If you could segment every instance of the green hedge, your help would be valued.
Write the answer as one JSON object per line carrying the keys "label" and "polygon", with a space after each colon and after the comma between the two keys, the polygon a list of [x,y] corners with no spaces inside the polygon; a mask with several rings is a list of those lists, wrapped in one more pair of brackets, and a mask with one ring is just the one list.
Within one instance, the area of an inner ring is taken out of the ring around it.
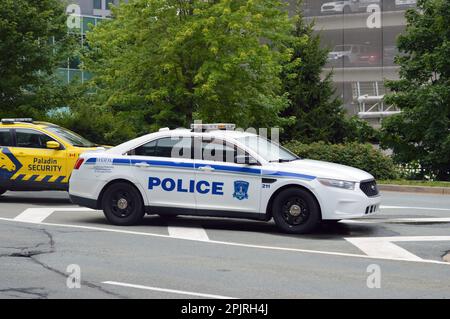
{"label": "green hedge", "polygon": [[395,179],[397,176],[396,168],[391,158],[385,155],[371,145],[369,144],[352,143],[342,144],[327,144],[323,142],[319,142],[310,144],[303,144],[297,141],[292,141],[283,145],[299,156],[303,158],[319,160],[337,163],[354,167],[361,169],[370,173],[377,179]]}

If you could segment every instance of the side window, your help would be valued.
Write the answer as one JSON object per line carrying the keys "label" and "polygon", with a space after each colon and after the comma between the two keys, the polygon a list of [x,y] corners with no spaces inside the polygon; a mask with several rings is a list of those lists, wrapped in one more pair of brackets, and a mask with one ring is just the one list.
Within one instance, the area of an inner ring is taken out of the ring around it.
{"label": "side window", "polygon": [[192,158],[191,151],[191,137],[169,137],[167,138],[163,138],[150,142],[139,147],[129,152],[128,151],[128,155],[149,156],[173,158],[185,158],[190,159]]}
{"label": "side window", "polygon": [[130,155],[149,156],[155,156],[156,150],[156,141],[152,141],[139,147],[130,152],[129,151]]}
{"label": "side window", "polygon": [[0,146],[13,146],[13,141],[11,131],[8,129],[0,129]]}
{"label": "side window", "polygon": [[24,129],[16,129],[16,141],[17,147],[32,148],[38,148],[45,149],[47,141],[55,141],[52,138],[40,132],[34,130]]}
{"label": "side window", "polygon": [[[201,159],[204,160],[240,164],[249,164],[244,162],[242,156],[250,156],[249,154],[235,145],[231,143],[227,142],[223,140],[213,139],[215,140],[207,139],[202,139],[201,155]],[[249,161],[257,163],[258,162],[254,159]],[[236,157],[241,155],[241,158]]]}
{"label": "side window", "polygon": [[162,138],[158,140],[157,139],[156,156],[160,157],[177,158],[182,158],[191,159],[192,155],[191,138],[189,137],[169,137],[167,138]]}
{"label": "side window", "polygon": [[226,142],[222,140],[218,140],[202,139],[202,149],[201,147],[202,160],[207,160],[212,161],[234,163],[235,161],[235,157],[237,154],[237,148],[233,145]]}

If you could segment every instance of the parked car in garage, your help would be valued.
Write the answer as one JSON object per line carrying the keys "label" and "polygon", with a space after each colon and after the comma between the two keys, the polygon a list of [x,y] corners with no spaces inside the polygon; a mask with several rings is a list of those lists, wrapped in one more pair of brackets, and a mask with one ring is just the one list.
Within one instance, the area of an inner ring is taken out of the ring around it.
{"label": "parked car in garage", "polygon": [[366,53],[372,50],[369,46],[365,45],[355,44],[346,44],[344,45],[336,45],[333,50],[329,52],[328,57],[328,63],[332,66],[340,67],[351,66],[356,66],[361,63],[360,57]]}

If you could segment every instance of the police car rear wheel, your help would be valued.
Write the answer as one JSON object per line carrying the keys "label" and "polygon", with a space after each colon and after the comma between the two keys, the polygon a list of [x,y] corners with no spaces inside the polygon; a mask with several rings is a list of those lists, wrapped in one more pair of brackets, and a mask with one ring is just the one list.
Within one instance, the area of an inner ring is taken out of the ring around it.
{"label": "police car rear wheel", "polygon": [[138,190],[131,185],[124,183],[117,183],[108,187],[103,196],[102,205],[105,216],[110,223],[117,225],[132,225],[141,221],[145,213],[142,199]]}
{"label": "police car rear wheel", "polygon": [[272,212],[274,220],[278,227],[285,232],[299,234],[310,232],[316,228],[320,221],[320,209],[318,204],[314,197],[307,190],[291,188],[283,191],[275,198]]}

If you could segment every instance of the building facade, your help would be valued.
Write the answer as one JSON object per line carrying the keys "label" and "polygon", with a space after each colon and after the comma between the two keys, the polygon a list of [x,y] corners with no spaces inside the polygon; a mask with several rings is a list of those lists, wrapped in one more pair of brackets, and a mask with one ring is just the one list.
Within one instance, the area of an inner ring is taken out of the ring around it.
{"label": "building facade", "polygon": [[[320,33],[322,45],[330,50],[329,58],[324,73],[333,72],[333,79],[337,95],[342,99],[344,107],[349,115],[356,115],[367,120],[377,127],[383,118],[399,111],[394,108],[383,103],[382,98],[386,92],[384,84],[385,79],[398,79],[399,67],[394,64],[394,56],[399,53],[396,48],[396,37],[404,31],[406,23],[404,16],[405,10],[416,5],[416,0],[348,0],[340,1],[318,0],[304,0],[303,11],[305,18],[309,21],[314,21],[316,32]],[[117,5],[120,0],[72,0],[74,4],[78,5],[80,18],[79,28],[72,28],[70,32],[79,37],[80,45],[84,45],[85,33],[92,26],[111,16],[110,5]],[[89,79],[92,75],[79,69],[79,59],[75,57],[59,69],[60,74],[64,81],[70,81],[76,78],[83,82]],[[296,0],[288,0],[292,5]]]}
{"label": "building facade", "polygon": [[[71,0],[66,11],[69,15],[67,25],[68,23],[68,32],[77,38],[81,47],[86,45],[85,37],[87,32],[94,26],[101,22],[102,20],[107,19],[111,16],[110,6],[119,4],[119,0]],[[90,73],[80,69],[80,57],[74,56],[58,68],[58,74],[62,81],[66,83],[73,81],[79,81],[83,83],[93,77]]]}
{"label": "building facade", "polygon": [[341,98],[348,113],[367,120],[375,126],[379,126],[382,118],[399,112],[394,107],[384,104],[382,99],[386,91],[384,84],[385,79],[398,79],[399,73],[399,68],[394,62],[394,58],[398,53],[396,42],[398,35],[404,31],[406,25],[405,12],[408,8],[416,6],[416,0],[349,0],[341,1],[319,0],[304,0],[304,16],[311,21],[315,21],[315,30],[320,33],[322,40],[322,45],[330,49],[328,62],[324,73],[332,71],[336,92]]}

